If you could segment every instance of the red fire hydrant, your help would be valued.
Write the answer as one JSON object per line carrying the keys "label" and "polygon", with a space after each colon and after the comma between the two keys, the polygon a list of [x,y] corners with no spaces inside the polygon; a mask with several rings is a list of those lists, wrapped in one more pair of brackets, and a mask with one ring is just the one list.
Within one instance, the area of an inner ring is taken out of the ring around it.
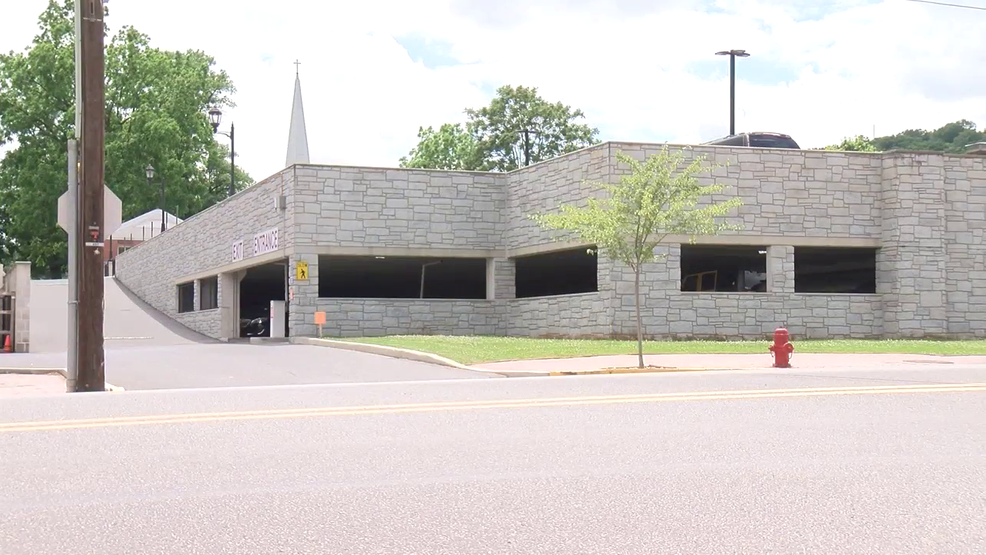
{"label": "red fire hydrant", "polygon": [[783,328],[777,328],[774,333],[774,343],[768,347],[774,359],[773,367],[782,368],[790,368],[790,358],[794,349],[793,345],[789,341],[789,334],[787,329]]}

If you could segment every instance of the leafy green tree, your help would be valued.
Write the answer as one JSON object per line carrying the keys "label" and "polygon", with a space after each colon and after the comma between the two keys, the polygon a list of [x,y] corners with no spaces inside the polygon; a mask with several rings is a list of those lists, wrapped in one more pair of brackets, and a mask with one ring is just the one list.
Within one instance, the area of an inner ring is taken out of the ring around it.
{"label": "leafy green tree", "polygon": [[827,146],[824,150],[841,151],[872,152],[876,151],[876,149],[871,141],[863,135],[858,135],[854,137],[846,137],[840,144]]}
{"label": "leafy green tree", "polygon": [[477,141],[477,148],[482,161],[481,169],[492,171],[510,171],[536,163],[595,144],[597,140],[598,130],[575,121],[585,116],[581,110],[571,108],[559,102],[549,103],[538,95],[537,88],[501,86],[490,105],[479,110],[467,109],[470,129]]}
{"label": "leafy green tree", "polygon": [[[199,51],[173,52],[151,47],[149,37],[130,27],[124,27],[106,43],[106,71],[105,172],[107,185],[122,199],[125,220],[159,207],[159,188],[147,183],[144,168],[150,163],[166,184],[167,210],[189,216],[226,197],[229,181],[229,150],[214,137],[206,113],[209,105],[232,106],[230,96],[235,90],[227,73],[213,69],[214,59]],[[67,189],[67,141],[74,133],[74,17],[72,0],[51,0],[39,19],[39,32],[25,52],[0,54],[0,143],[15,145],[0,162],[0,223],[4,225],[0,238],[0,249],[9,256],[33,262],[36,277],[64,276],[66,257],[66,234],[57,225],[57,198]],[[236,185],[239,190],[252,183],[247,174],[238,170]]]}
{"label": "leafy green tree", "polygon": [[574,109],[559,102],[551,103],[539,96],[536,88],[501,86],[489,106],[478,109],[465,109],[468,119],[464,127],[460,124],[445,124],[436,132],[431,127],[418,130],[419,143],[400,163],[404,167],[477,170],[506,172],[533,164],[598,143],[598,130],[577,121],[585,116],[581,110]]}
{"label": "leafy green tree", "polygon": [[400,159],[400,166],[408,168],[421,168],[451,170],[476,170],[480,162],[477,157],[477,145],[475,140],[461,124],[455,124],[445,123],[436,131],[431,126],[427,128],[419,127],[418,135],[419,143],[407,156]]}
{"label": "leafy green tree", "polygon": [[705,185],[699,183],[698,175],[712,172],[720,166],[713,164],[706,166],[704,157],[698,156],[686,164],[684,150],[678,149],[671,153],[666,144],[660,152],[641,162],[622,153],[617,153],[617,160],[630,167],[630,174],[622,175],[618,184],[599,183],[595,184],[608,193],[601,198],[589,197],[584,206],[562,205],[559,212],[547,214],[533,214],[529,217],[544,229],[572,234],[602,250],[610,259],[625,264],[633,271],[638,349],[638,366],[643,369],[643,327],[641,313],[640,279],[644,265],[658,260],[655,250],[668,235],[688,235],[693,243],[697,235],[715,235],[726,229],[740,229],[719,219],[743,204],[737,196],[717,203],[711,199],[700,207],[703,197],[722,193],[726,187],[715,182]]}

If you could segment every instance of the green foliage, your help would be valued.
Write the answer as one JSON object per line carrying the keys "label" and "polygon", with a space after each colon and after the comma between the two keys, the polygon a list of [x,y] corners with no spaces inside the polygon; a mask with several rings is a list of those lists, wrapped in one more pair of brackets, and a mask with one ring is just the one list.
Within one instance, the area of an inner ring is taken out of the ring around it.
{"label": "green foliage", "polygon": [[430,125],[427,129],[419,127],[418,137],[419,141],[418,145],[410,151],[409,155],[400,159],[400,166],[407,168],[421,168],[451,170],[476,170],[478,165],[476,140],[464,128],[461,124],[453,124],[445,123],[436,131]]}
{"label": "green foliage", "polygon": [[496,96],[487,107],[465,110],[469,121],[465,124],[445,124],[436,132],[431,127],[418,130],[419,144],[400,162],[402,167],[496,171],[511,171],[598,143],[598,130],[575,121],[584,117],[583,112],[560,103],[550,103],[538,95],[536,88],[503,86],[498,89]]}
{"label": "green foliage", "polygon": [[824,150],[839,151],[870,152],[876,151],[876,149],[871,141],[863,135],[858,135],[854,137],[847,137],[840,144],[827,146]]}
{"label": "green foliage", "polygon": [[560,103],[549,103],[539,96],[536,88],[503,86],[498,89],[497,94],[489,106],[477,110],[467,109],[466,114],[470,117],[469,128],[476,139],[479,157],[482,161],[480,169],[491,171],[511,171],[589,146],[597,142],[598,130],[574,121],[585,116],[581,110],[573,109]]}
{"label": "green foliage", "polygon": [[930,151],[952,153],[964,153],[968,145],[986,140],[986,132],[978,131],[975,123],[968,120],[960,120],[945,125],[933,131],[929,131],[913,129],[904,131],[895,135],[880,137],[873,140],[874,147],[879,151],[900,150],[907,150]]}
{"label": "green foliage", "polygon": [[[232,106],[229,96],[236,90],[226,72],[213,70],[214,59],[199,51],[167,51],[151,47],[149,37],[128,26],[106,42],[106,70],[105,173],[107,185],[122,199],[125,220],[158,207],[158,185],[148,185],[143,168],[148,164],[155,166],[157,178],[166,180],[167,210],[187,217],[223,199],[227,193],[229,181],[229,148],[217,142],[205,113],[209,105]],[[57,198],[67,189],[67,141],[74,133],[74,29],[72,0],[51,1],[39,19],[40,31],[26,51],[0,55],[0,142],[17,145],[0,162],[0,221],[3,225],[0,248],[7,256],[33,262],[36,276],[61,277],[66,260],[66,235],[57,225]],[[237,190],[251,184],[249,175],[237,170]]]}
{"label": "green foliage", "polygon": [[584,206],[562,205],[559,212],[547,214],[533,214],[529,217],[544,229],[560,231],[595,245],[609,257],[630,267],[634,273],[639,366],[643,368],[643,328],[641,318],[640,278],[643,265],[656,260],[655,249],[669,235],[687,235],[693,243],[697,235],[716,235],[722,231],[739,228],[720,220],[732,210],[741,206],[741,199],[735,197],[717,202],[713,199],[699,206],[704,197],[721,194],[725,186],[714,182],[706,185],[701,184],[697,176],[703,173],[711,173],[720,166],[713,164],[705,166],[703,157],[697,156],[682,168],[685,158],[684,149],[676,149],[672,154],[666,144],[660,152],[641,162],[622,153],[617,153],[617,160],[630,167],[630,174],[622,175],[619,184],[597,183],[608,195],[588,198]]}

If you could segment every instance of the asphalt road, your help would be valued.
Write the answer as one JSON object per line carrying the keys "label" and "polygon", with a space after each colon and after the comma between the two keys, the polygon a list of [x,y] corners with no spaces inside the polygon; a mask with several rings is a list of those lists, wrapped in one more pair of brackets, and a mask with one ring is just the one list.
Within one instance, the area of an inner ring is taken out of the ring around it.
{"label": "asphalt road", "polygon": [[898,370],[807,375],[761,372],[625,375],[99,393],[0,401],[0,553],[200,554],[317,553],[481,554],[496,553],[665,553],[980,554],[986,552],[986,387],[954,385],[986,382],[983,369]]}

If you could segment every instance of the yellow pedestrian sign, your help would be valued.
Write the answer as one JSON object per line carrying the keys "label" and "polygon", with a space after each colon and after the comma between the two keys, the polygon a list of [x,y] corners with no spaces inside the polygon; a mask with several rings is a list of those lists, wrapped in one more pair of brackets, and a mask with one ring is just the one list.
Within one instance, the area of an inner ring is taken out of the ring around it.
{"label": "yellow pedestrian sign", "polygon": [[296,261],[296,281],[308,281],[308,265],[307,261]]}

